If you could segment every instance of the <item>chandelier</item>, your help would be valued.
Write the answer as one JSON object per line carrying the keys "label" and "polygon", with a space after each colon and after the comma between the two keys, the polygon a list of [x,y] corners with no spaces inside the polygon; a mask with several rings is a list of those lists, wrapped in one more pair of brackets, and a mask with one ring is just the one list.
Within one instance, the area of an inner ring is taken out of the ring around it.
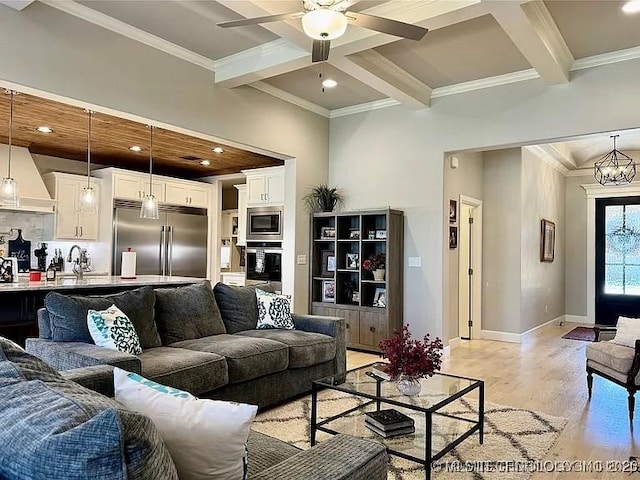
{"label": "chandelier", "polygon": [[596,180],[602,185],[621,185],[631,183],[636,174],[636,164],[634,160],[625,154],[616,149],[616,140],[620,135],[612,135],[613,143],[613,150],[602,157],[594,163],[594,175]]}

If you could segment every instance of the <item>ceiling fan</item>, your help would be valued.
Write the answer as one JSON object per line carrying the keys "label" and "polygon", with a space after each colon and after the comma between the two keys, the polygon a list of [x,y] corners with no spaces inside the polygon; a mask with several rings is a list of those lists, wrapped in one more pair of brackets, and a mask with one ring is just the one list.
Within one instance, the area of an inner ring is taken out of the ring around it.
{"label": "ceiling fan", "polygon": [[225,28],[252,25],[277,21],[301,18],[303,29],[306,35],[313,39],[312,56],[312,62],[322,62],[328,59],[331,40],[336,39],[343,35],[349,22],[357,26],[396,36],[413,40],[420,40],[429,30],[415,25],[362,13],[346,11],[359,0],[302,0],[302,11],[286,13],[218,23],[219,27]]}

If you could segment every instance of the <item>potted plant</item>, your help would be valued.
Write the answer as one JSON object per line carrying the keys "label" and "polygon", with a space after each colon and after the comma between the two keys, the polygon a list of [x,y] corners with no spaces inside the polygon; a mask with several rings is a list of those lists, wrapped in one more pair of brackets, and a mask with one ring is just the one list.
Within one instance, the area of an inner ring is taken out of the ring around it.
{"label": "potted plant", "polygon": [[442,341],[437,337],[431,341],[429,334],[425,335],[423,341],[417,340],[412,340],[408,325],[404,325],[401,331],[396,331],[393,336],[380,342],[379,347],[382,353],[382,357],[390,360],[386,372],[397,381],[397,388],[404,395],[415,395],[419,393],[421,388],[419,378],[431,376],[441,368],[443,347]]}
{"label": "potted plant", "polygon": [[338,204],[343,203],[344,199],[343,195],[338,190],[336,187],[329,188],[327,184],[323,183],[314,187],[313,187],[309,193],[302,198],[311,212],[331,212],[336,208]]}
{"label": "potted plant", "polygon": [[386,255],[383,253],[373,253],[363,262],[362,266],[364,270],[372,272],[375,281],[384,281],[385,274],[386,270],[385,268],[386,264]]}

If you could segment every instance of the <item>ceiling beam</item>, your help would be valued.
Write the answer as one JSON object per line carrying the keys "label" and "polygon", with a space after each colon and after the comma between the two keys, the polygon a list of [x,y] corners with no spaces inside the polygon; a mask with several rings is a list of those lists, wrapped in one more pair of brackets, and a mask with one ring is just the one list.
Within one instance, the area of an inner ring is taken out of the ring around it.
{"label": "ceiling beam", "polygon": [[24,9],[34,2],[36,0],[0,0],[0,4],[3,4],[16,10],[20,11]]}
{"label": "ceiling beam", "polygon": [[[253,82],[273,76],[273,72],[281,74],[311,65],[311,54],[307,55],[305,63],[298,53],[292,55],[285,43],[276,44],[271,41],[273,47],[279,46],[281,53],[275,47],[266,55],[253,49],[216,61],[216,83],[221,83],[225,86],[237,86]],[[404,2],[388,2],[366,10],[370,14],[415,24],[434,30],[488,13],[480,0],[420,0],[408,4]],[[399,40],[397,37],[351,26],[343,36],[336,40],[332,41],[330,57],[331,62],[340,57],[353,54]],[[312,41],[301,31],[299,19],[291,22],[278,22],[263,24],[262,26],[303,50],[310,52]],[[282,13],[275,11],[271,2],[251,1],[219,0],[222,4],[243,16],[248,17]]]}
{"label": "ceiling beam", "polygon": [[570,80],[570,72],[574,59],[547,8],[541,0],[535,0],[527,3],[504,1],[495,1],[486,3],[489,11],[525,57],[538,72],[542,78],[551,84],[565,83]]}
{"label": "ceiling beam", "polygon": [[346,57],[339,57],[329,63],[380,92],[397,101],[412,108],[424,108],[430,106],[431,95],[432,89],[374,50],[368,50]]}

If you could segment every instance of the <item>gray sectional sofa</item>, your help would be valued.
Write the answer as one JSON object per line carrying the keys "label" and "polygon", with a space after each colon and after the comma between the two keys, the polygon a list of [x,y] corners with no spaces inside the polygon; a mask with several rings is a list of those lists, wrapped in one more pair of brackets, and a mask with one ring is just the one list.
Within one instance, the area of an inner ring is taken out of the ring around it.
{"label": "gray sectional sofa", "polygon": [[[63,375],[11,342],[0,337],[0,478],[8,480],[94,480],[98,478],[113,480],[178,480],[174,463],[156,428],[150,419],[138,413],[125,409],[114,400],[70,380],[72,378],[94,388],[103,388],[113,366],[99,365],[70,370]],[[248,479],[254,480],[382,480],[387,478],[387,454],[384,446],[376,442],[340,435],[310,449],[303,451],[269,436],[251,431],[248,443]]]}
{"label": "gray sectional sofa", "polygon": [[[261,408],[276,404],[310,390],[312,380],[332,375],[343,376],[346,369],[345,321],[341,318],[300,315],[293,315],[295,330],[257,330],[257,306],[254,287],[233,287],[218,283],[213,290],[208,281],[177,288],[142,288],[113,295],[91,297],[85,296],[67,296],[52,292],[45,299],[45,308],[38,310],[39,338],[27,339],[26,350],[59,370],[66,370],[99,365],[117,366],[163,384],[188,391],[198,396],[256,404]],[[86,324],[87,309],[104,310],[113,304],[117,305],[131,320],[138,334],[143,352],[137,356],[96,346],[91,339]]]}

